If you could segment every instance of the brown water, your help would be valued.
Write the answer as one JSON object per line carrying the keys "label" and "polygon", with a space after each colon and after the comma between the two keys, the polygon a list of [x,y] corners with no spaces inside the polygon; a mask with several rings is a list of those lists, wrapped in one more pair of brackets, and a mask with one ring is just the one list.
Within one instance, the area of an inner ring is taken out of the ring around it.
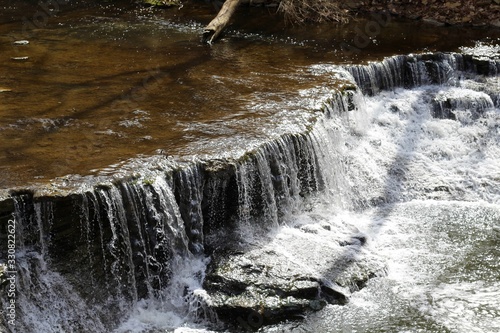
{"label": "brown water", "polygon": [[[327,88],[333,87],[338,80],[327,70],[315,70],[337,64],[365,61],[395,54],[431,50],[452,51],[486,37],[500,37],[499,31],[480,29],[440,28],[394,21],[374,32],[368,45],[360,45],[356,28],[365,29],[372,20],[354,20],[350,26],[331,25],[286,27],[280,18],[270,15],[268,11],[242,10],[226,38],[216,45],[208,46],[201,43],[200,36],[203,27],[216,12],[211,6],[202,3],[193,8],[161,10],[146,9],[124,2],[121,6],[88,4],[61,5],[43,16],[39,4],[28,2],[13,6],[5,0],[0,0],[3,15],[0,21],[0,189],[46,181],[69,174],[90,174],[134,157],[161,154],[181,156],[196,155],[230,155],[235,151],[243,151],[269,137],[283,132],[299,130],[313,118],[319,102],[328,96]],[[26,29],[26,25],[37,19],[37,29]],[[346,51],[345,45],[356,46],[355,52]],[[14,44],[22,40],[29,40],[27,45]]]}

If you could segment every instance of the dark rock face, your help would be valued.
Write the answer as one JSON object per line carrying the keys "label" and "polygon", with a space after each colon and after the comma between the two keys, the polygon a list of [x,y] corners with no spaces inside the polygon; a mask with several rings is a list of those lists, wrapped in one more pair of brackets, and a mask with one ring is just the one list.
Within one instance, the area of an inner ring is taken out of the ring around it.
{"label": "dark rock face", "polygon": [[[220,259],[213,263],[205,282],[205,287],[211,297],[211,305],[221,318],[240,325],[238,318],[244,320],[253,315],[261,315],[264,324],[270,324],[280,320],[297,318],[310,311],[319,310],[327,304],[346,304],[349,291],[347,290],[306,272],[294,272],[276,263],[272,266],[264,263],[264,257],[250,259],[244,255],[235,255]],[[282,261],[286,265],[290,265],[290,262]]]}
{"label": "dark rock face", "polygon": [[299,225],[293,228],[282,228],[275,237],[267,243],[241,251],[216,256],[209,266],[204,286],[209,296],[209,304],[224,321],[245,329],[253,328],[287,319],[299,318],[311,311],[318,311],[328,304],[345,304],[352,292],[360,289],[373,277],[384,274],[384,264],[363,247],[367,237],[341,224],[330,224],[327,220],[319,224]]}

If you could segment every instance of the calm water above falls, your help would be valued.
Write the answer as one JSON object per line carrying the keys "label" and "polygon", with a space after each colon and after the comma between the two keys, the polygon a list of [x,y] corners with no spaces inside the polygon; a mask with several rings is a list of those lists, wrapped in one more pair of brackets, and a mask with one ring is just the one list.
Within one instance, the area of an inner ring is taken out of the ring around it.
{"label": "calm water above falls", "polygon": [[[14,214],[19,232],[18,257],[18,332],[194,332],[231,331],[216,324],[213,312],[201,303],[211,304],[202,284],[208,260],[201,254],[218,243],[242,242],[277,257],[269,262],[276,266],[283,257],[297,269],[328,277],[337,267],[330,267],[329,254],[354,235],[358,241],[345,246],[347,259],[367,258],[384,266],[383,273],[370,279],[364,288],[351,294],[347,305],[329,305],[299,321],[262,327],[255,321],[247,325],[264,332],[495,332],[500,331],[500,252],[500,91],[497,40],[463,52],[482,52],[496,63],[488,77],[458,71],[461,56],[447,55],[429,60],[399,56],[371,66],[346,69],[339,65],[435,48],[439,51],[455,51],[495,32],[477,30],[467,41],[448,38],[453,29],[423,29],[417,37],[406,32],[414,28],[403,23],[388,27],[361,53],[348,56],[331,46],[354,37],[340,31],[293,28],[290,41],[274,26],[259,34],[233,32],[231,38],[209,49],[198,42],[199,23],[179,23],[180,18],[144,11],[98,13],[96,9],[72,10],[52,18],[46,27],[35,32],[28,45],[13,48],[18,21],[4,22],[0,58],[8,65],[2,75],[0,107],[2,188],[36,182],[71,173],[112,175],[120,166],[113,165],[133,157],[157,154],[158,148],[178,159],[195,155],[214,158],[237,157],[252,148],[251,155],[230,164],[234,178],[210,178],[203,165],[191,163],[172,177],[171,160],[153,159],[155,169],[145,177],[80,190],[65,207],[59,199],[39,201],[24,193],[14,195]],[[355,82],[365,91],[332,95],[339,82]],[[10,52],[27,49],[28,61],[13,61]],[[314,111],[330,96],[336,96],[324,115]],[[407,65],[413,78],[400,87],[402,70]],[[128,166],[149,169],[148,158]],[[292,137],[279,134],[305,132],[309,133]],[[0,305],[5,306],[7,298],[2,294]]]}
{"label": "calm water above falls", "polygon": [[[166,11],[145,9],[123,4],[127,11],[112,5],[81,7],[63,6],[38,29],[25,31],[26,17],[30,22],[40,8],[29,4],[17,5],[4,2],[5,15],[0,28],[1,94],[0,145],[1,188],[26,185],[35,182],[43,182],[70,174],[91,174],[136,156],[157,154],[159,150],[169,155],[217,154],[223,151],[246,150],[250,142],[259,142],[280,131],[288,132],[308,121],[308,113],[331,93],[325,87],[333,87],[335,79],[328,73],[311,71],[311,66],[323,63],[348,63],[425,50],[452,51],[486,37],[494,38],[500,32],[481,29],[437,28],[419,25],[420,33],[412,33],[416,26],[384,17],[370,41],[358,40],[357,30],[372,26],[373,20],[354,20],[351,26],[285,27],[279,18],[266,15],[265,22],[249,18],[242,12],[228,38],[211,47],[200,44],[200,30],[212,14],[209,6]],[[29,45],[15,45],[19,40],[29,40]],[[261,11],[251,17],[262,17]]]}

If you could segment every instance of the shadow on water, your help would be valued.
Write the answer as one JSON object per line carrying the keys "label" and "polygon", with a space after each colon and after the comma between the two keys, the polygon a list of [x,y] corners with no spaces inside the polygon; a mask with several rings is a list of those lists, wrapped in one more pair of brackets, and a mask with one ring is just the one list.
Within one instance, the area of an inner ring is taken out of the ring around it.
{"label": "shadow on water", "polygon": [[[412,187],[411,180],[415,175],[409,175],[414,154],[418,149],[422,137],[419,133],[420,129],[426,128],[425,122],[429,119],[427,115],[424,117],[421,113],[426,111],[418,108],[411,108],[415,111],[405,117],[406,125],[403,129],[398,138],[393,140],[397,143],[398,148],[392,161],[384,168],[388,173],[384,185],[381,196],[375,204],[370,207],[370,216],[367,227],[369,235],[363,234],[355,234],[351,236],[351,241],[346,243],[355,244],[345,250],[334,264],[329,267],[328,274],[323,278],[334,280],[356,262],[358,257],[362,257],[363,248],[368,244],[368,237],[375,239],[380,234],[382,229],[386,226],[393,214],[402,214],[398,206],[405,201],[405,193],[408,187]],[[447,262],[442,264],[445,271],[440,274],[439,280],[436,285],[430,284],[425,286],[422,298],[431,298],[437,295],[441,297],[439,301],[432,299],[424,300],[422,305],[417,299],[416,304],[394,305],[400,307],[406,317],[400,317],[385,313],[381,315],[382,320],[387,320],[386,325],[393,325],[390,321],[397,320],[398,329],[405,327],[420,331],[422,330],[422,323],[412,322],[413,318],[414,312],[418,312],[417,317],[425,322],[425,331],[434,331],[437,329],[441,332],[454,332],[453,327],[457,327],[461,324],[449,324],[450,320],[455,321],[454,314],[459,316],[462,310],[465,317],[464,322],[471,319],[464,313],[468,311],[472,312],[477,311],[479,315],[473,319],[476,321],[484,320],[483,314],[480,310],[473,308],[474,306],[488,308],[488,307],[495,308],[495,302],[486,299],[481,305],[477,305],[471,300],[470,308],[462,309],[463,305],[459,302],[467,298],[467,292],[482,294],[482,290],[465,291],[461,289],[461,283],[467,279],[464,266],[469,268],[474,265],[469,262],[477,262],[484,260],[482,264],[491,269],[489,260],[474,258],[456,262],[456,266],[460,267],[459,277],[450,278],[448,273],[445,269]],[[453,231],[448,235],[451,239],[455,238],[466,237],[469,239],[475,237],[482,239],[485,235],[479,236],[477,235],[471,236],[476,227],[482,232],[488,230],[482,230],[486,224],[487,217],[482,216],[479,221],[472,220],[476,213],[464,214],[468,217],[461,216],[461,209],[468,209],[463,207],[455,213],[450,213],[453,217],[453,221],[446,221],[447,217],[434,215],[430,218],[434,222],[425,222],[425,229],[434,223],[438,224],[437,230],[448,230],[453,224]],[[352,316],[347,321],[342,332],[359,332],[378,331],[374,327],[369,324],[363,327],[363,323],[367,321],[362,319],[358,320],[356,316],[363,316],[363,305],[358,304],[346,312],[348,316]],[[466,236],[461,234],[463,231],[460,226],[460,222],[454,220],[471,219],[471,221],[464,222],[471,225],[467,227]],[[440,247],[435,249],[436,253],[441,253],[447,244],[446,237],[436,235],[440,239],[435,241],[445,243]],[[439,204],[437,202],[436,207],[437,214],[447,215],[447,208],[439,210]],[[486,280],[479,279],[474,281],[480,285],[479,290],[484,284],[490,286]],[[439,312],[439,311],[449,311],[444,319],[432,311]],[[394,104],[390,109],[385,110],[385,112],[400,112]],[[450,294],[453,287],[461,292],[460,296]],[[453,302],[453,310],[449,309],[450,304],[443,305],[444,299],[449,302]],[[452,78],[442,84],[445,86],[453,86],[456,84],[449,82]],[[383,299],[377,299],[376,303],[391,302],[391,300]],[[475,251],[481,244],[473,244],[470,251]],[[482,272],[481,265],[476,265],[473,269]],[[477,159],[483,159],[488,158],[482,153]],[[426,213],[422,212],[417,216],[428,216],[429,212]],[[483,325],[479,330],[483,329],[488,326],[488,321]],[[381,309],[386,310],[387,303],[380,306]],[[457,246],[461,246],[457,240],[448,240],[448,242],[453,242],[457,241]],[[340,331],[339,328],[332,328],[332,332]],[[430,246],[427,250],[432,254],[433,250]],[[434,239],[434,235],[429,235],[425,237]],[[387,326],[379,330],[382,331],[387,331]],[[487,218],[494,219],[494,213]],[[359,313],[354,314],[349,311],[359,311]],[[481,248],[481,251],[489,249],[486,245],[485,249]],[[302,325],[302,330],[296,330],[299,332],[305,331]],[[488,127],[487,134],[492,133]],[[352,328],[361,323],[356,329]],[[486,146],[486,144],[479,144],[479,146]],[[404,308],[409,305],[409,310]],[[342,316],[345,312],[339,312]],[[321,325],[317,327],[329,327]],[[411,244],[408,248],[413,248]],[[417,258],[415,262],[420,262]],[[472,323],[470,327],[475,327]],[[475,223],[480,225],[478,228]],[[440,237],[445,238],[441,241]],[[347,329],[350,325],[351,330]],[[438,261],[442,258],[438,259],[433,259]],[[393,291],[395,294],[399,291]],[[419,209],[427,209],[423,207]],[[473,256],[471,253],[467,255]],[[425,308],[427,306],[432,309]],[[439,307],[446,308],[445,310]],[[381,285],[375,284],[379,287]],[[403,311],[409,311],[408,313]],[[397,287],[392,288],[397,289]]]}
{"label": "shadow on water", "polygon": [[[379,202],[375,205],[373,215],[377,218],[372,220],[368,228],[375,237],[385,224],[387,219],[392,213],[398,203],[398,198],[395,198],[395,194],[397,195],[402,193],[404,189],[406,174],[411,162],[411,156],[418,144],[419,140],[413,128],[419,128],[425,122],[425,118],[414,112],[408,120],[411,124],[407,125],[400,137],[398,150],[391,164],[387,166],[389,176],[385,184],[382,195],[378,200]],[[340,255],[340,259],[331,267],[330,271],[334,272],[337,271],[337,275],[329,278],[336,279],[339,274],[355,262],[356,257],[367,243],[367,235],[354,234],[351,238],[351,244],[360,244],[357,248],[345,250],[344,254]]]}

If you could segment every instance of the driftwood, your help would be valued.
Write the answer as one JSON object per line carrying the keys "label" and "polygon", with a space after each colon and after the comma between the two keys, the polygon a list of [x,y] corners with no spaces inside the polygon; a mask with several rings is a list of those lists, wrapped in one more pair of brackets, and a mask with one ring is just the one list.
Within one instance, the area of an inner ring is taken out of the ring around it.
{"label": "driftwood", "polygon": [[203,40],[210,44],[214,42],[219,36],[223,30],[228,24],[237,7],[243,0],[226,0],[222,7],[215,18],[205,27],[203,35]]}

